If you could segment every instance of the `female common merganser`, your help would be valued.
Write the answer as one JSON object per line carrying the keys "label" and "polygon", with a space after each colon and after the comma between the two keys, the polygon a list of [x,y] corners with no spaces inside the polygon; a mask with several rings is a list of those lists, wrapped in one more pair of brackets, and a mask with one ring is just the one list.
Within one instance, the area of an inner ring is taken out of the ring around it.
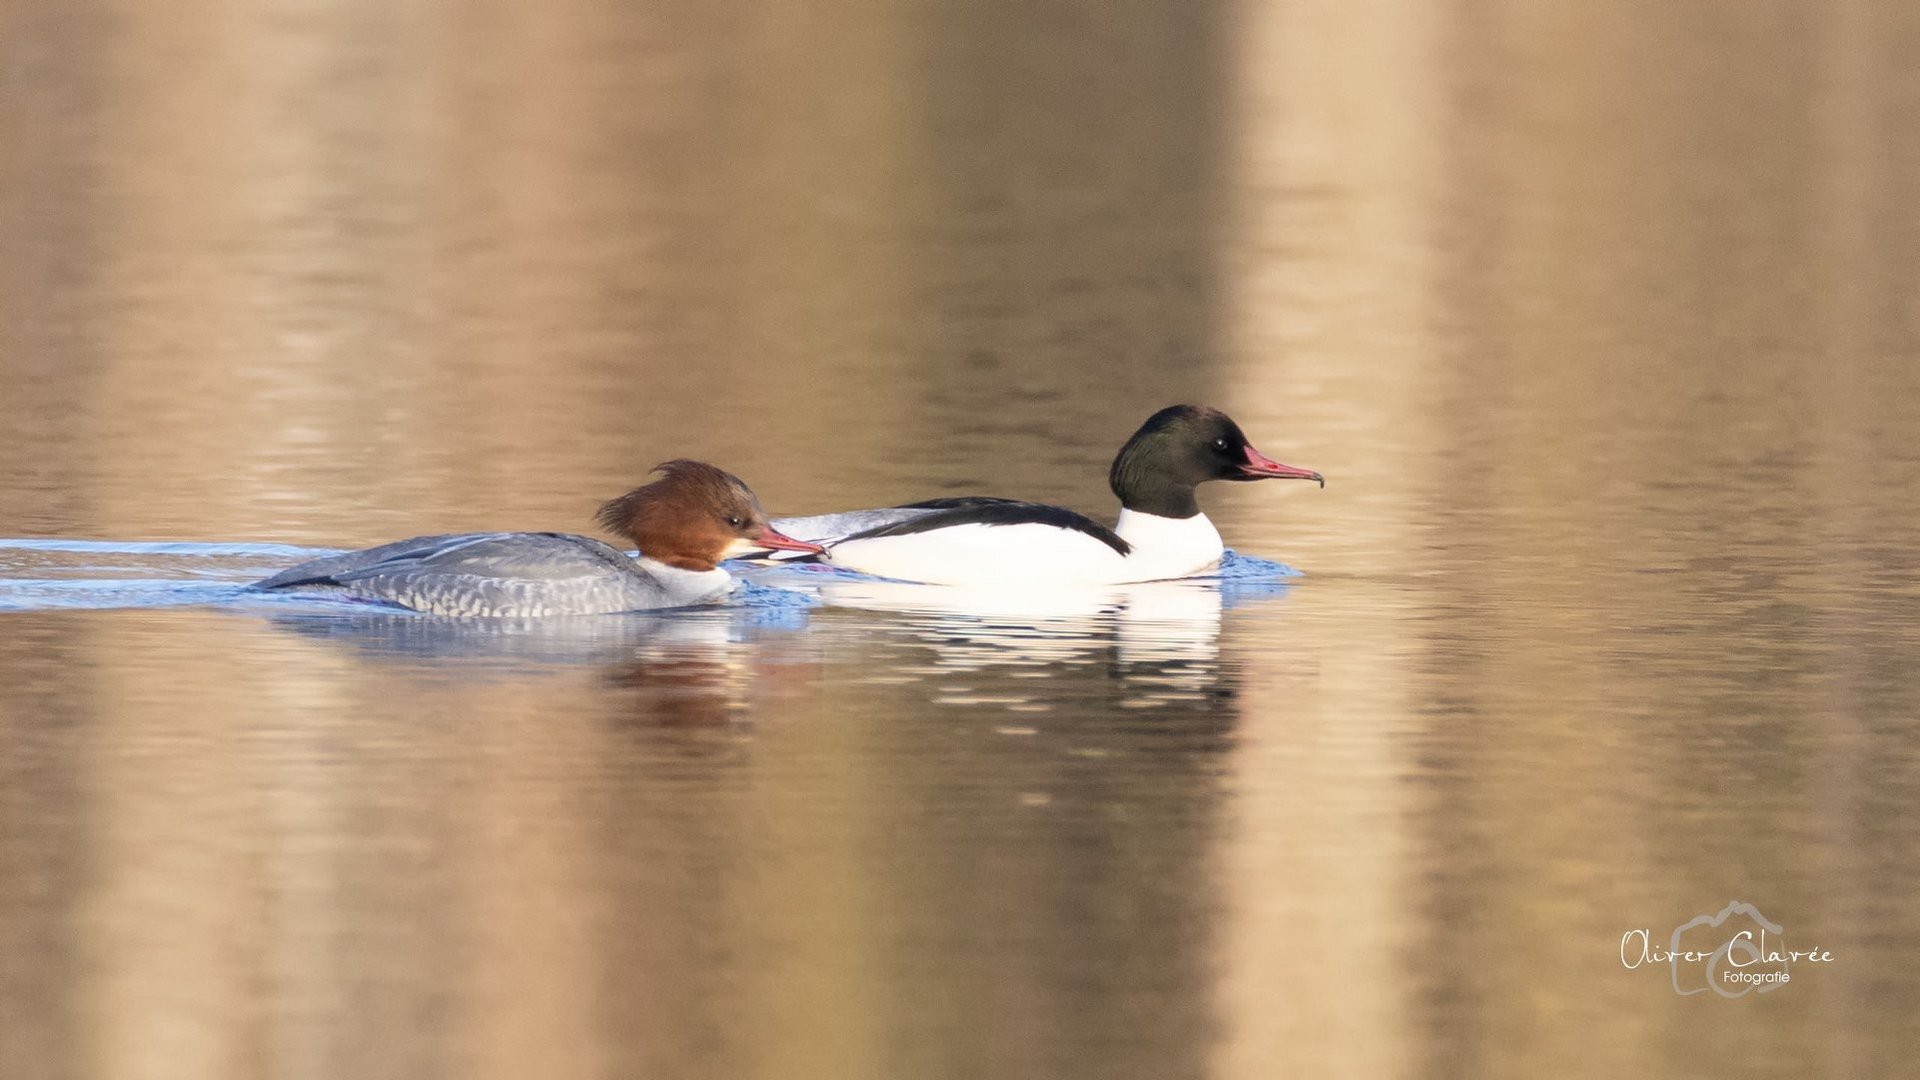
{"label": "female common merganser", "polygon": [[939,499],[898,507],[775,521],[781,531],[826,543],[828,550],[820,561],[870,574],[911,582],[975,586],[1122,584],[1193,576],[1218,564],[1225,550],[1218,532],[1197,506],[1195,486],[1209,480],[1308,479],[1325,485],[1320,473],[1273,462],[1253,448],[1233,419],[1214,409],[1180,404],[1155,413],[1124,445],[1111,466],[1109,483],[1123,507],[1113,529],[1066,508],[995,498]]}
{"label": "female common merganser", "polygon": [[717,565],[723,559],[751,552],[774,550],[820,553],[821,546],[793,539],[770,526],[753,492],[739,479],[709,464],[677,459],[655,467],[661,478],[601,506],[596,520],[609,531],[626,537],[642,553],[636,560],[602,542],[580,535],[520,532],[452,534],[420,537],[306,562],[256,583],[256,588],[303,591],[375,601],[439,615],[509,617],[598,614],[686,606],[719,600],[733,588],[732,577]]}

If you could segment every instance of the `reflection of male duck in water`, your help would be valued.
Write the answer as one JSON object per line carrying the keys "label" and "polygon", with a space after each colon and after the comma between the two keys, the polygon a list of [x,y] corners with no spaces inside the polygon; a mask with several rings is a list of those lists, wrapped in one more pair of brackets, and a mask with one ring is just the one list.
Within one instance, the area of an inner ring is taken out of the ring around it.
{"label": "reflection of male duck in water", "polygon": [[[827,606],[899,613],[915,640],[935,651],[937,665],[958,672],[1005,670],[1011,675],[998,694],[1023,698],[1040,689],[1036,677],[1061,665],[1107,663],[1116,680],[1150,697],[1177,691],[1214,693],[1222,688],[1218,662],[1222,613],[1227,604],[1219,582],[1211,580],[1170,581],[1087,588],[969,589],[875,580],[797,570],[777,570],[759,579],[813,592]],[[1233,606],[1279,595],[1286,586],[1271,578],[1260,589],[1244,585],[1233,593]]]}

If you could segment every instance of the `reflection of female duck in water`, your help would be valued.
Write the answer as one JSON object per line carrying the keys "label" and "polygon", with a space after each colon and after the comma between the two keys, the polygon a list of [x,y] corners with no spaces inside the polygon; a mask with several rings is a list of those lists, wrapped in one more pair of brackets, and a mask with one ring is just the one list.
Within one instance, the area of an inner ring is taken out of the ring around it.
{"label": "reflection of female duck in water", "polygon": [[588,684],[613,692],[607,719],[631,726],[715,727],[753,720],[769,679],[787,691],[816,677],[816,656],[804,631],[807,613],[800,608],[755,606],[739,605],[620,617],[441,619],[395,610],[276,610],[270,615],[273,625],[311,642],[350,653],[357,663],[442,685],[451,678],[466,688],[535,684],[589,673]]}

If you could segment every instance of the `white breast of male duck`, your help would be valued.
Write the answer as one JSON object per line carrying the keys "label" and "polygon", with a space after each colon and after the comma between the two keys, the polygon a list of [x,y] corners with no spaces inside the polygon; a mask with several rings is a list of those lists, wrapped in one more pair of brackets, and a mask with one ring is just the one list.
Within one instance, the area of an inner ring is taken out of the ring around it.
{"label": "white breast of male duck", "polygon": [[1196,575],[1217,568],[1225,550],[1221,536],[1210,520],[1201,512],[1180,518],[1163,516],[1123,508],[1114,531],[1131,546],[1129,576],[1120,579],[1126,583],[1162,580]]}

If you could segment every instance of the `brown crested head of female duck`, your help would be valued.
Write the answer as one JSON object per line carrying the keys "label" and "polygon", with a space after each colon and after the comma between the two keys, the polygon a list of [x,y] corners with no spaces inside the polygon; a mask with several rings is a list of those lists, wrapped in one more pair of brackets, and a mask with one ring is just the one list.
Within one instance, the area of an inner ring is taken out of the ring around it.
{"label": "brown crested head of female duck", "polygon": [[753,491],[736,476],[703,462],[682,459],[665,462],[653,470],[660,478],[602,505],[596,520],[609,531],[627,538],[643,555],[670,566],[691,571],[710,571],[725,559],[759,551],[782,550],[821,553],[821,546],[790,538],[772,528]]}

